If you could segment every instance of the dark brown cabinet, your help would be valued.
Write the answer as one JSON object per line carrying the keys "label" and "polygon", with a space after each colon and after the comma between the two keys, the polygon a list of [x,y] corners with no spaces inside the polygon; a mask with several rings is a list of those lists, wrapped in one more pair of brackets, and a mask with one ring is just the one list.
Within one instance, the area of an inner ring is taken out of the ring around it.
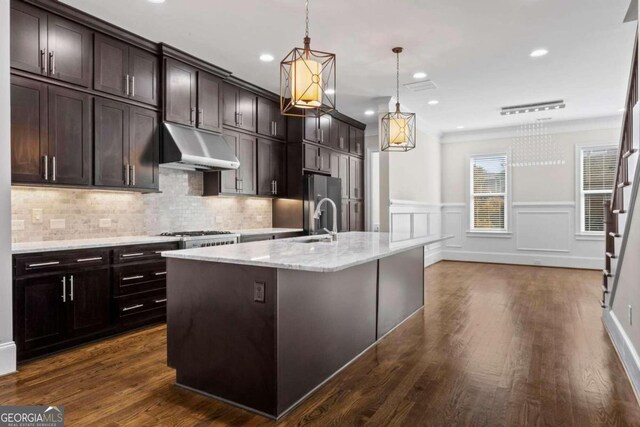
{"label": "dark brown cabinet", "polygon": [[286,135],[286,122],[285,117],[281,115],[278,103],[258,96],[257,101],[257,133],[268,136],[280,139],[284,139]]}
{"label": "dark brown cabinet", "polygon": [[311,142],[319,143],[325,145],[330,145],[330,138],[332,122],[332,117],[328,115],[324,115],[320,117],[304,117],[304,139]]}
{"label": "dark brown cabinet", "polygon": [[282,142],[258,138],[257,143],[257,194],[264,196],[282,196],[286,195],[285,177],[286,172],[285,153],[285,147]]}
{"label": "dark brown cabinet", "polygon": [[349,231],[350,226],[349,217],[349,200],[347,199],[342,199],[341,208],[341,217],[340,232],[345,232]]}
{"label": "dark brown cabinet", "polygon": [[325,148],[305,143],[303,146],[303,168],[313,171],[318,171],[326,173],[331,173],[331,151]]}
{"label": "dark brown cabinet", "polygon": [[71,337],[79,337],[100,332],[109,328],[111,323],[111,281],[108,267],[98,270],[82,271],[67,275],[62,279],[67,281],[68,290],[68,329]]}
{"label": "dark brown cabinet", "polygon": [[195,68],[178,61],[167,58],[165,61],[165,102],[164,116],[165,120],[189,126],[195,125],[196,106],[197,96],[197,71]]}
{"label": "dark brown cabinet", "polygon": [[350,225],[349,227],[350,231],[364,231],[364,213],[363,202],[359,200],[349,200],[349,219]]}
{"label": "dark brown cabinet", "polygon": [[18,1],[12,1],[11,6],[11,66],[17,69],[46,76],[80,86],[89,87],[91,76],[91,42],[92,32],[85,27]]}
{"label": "dark brown cabinet", "polygon": [[352,199],[364,199],[364,193],[363,189],[364,185],[363,160],[355,157],[349,157],[349,197]]}
{"label": "dark brown cabinet", "polygon": [[12,158],[12,183],[32,183],[58,185],[76,185],[83,186],[91,184],[92,149],[91,144],[91,96],[83,93],[13,76],[11,80],[11,104],[12,126],[11,130]]}
{"label": "dark brown cabinet", "polygon": [[223,137],[240,162],[240,167],[236,170],[227,170],[219,172],[213,172],[205,173],[204,178],[204,195],[209,196],[223,194],[232,194],[257,195],[256,183],[257,184],[256,140],[255,136],[228,130],[224,130]]}
{"label": "dark brown cabinet", "polygon": [[115,95],[121,96],[152,105],[158,105],[158,86],[159,70],[157,57],[151,53],[134,47],[107,36],[96,34],[94,40],[94,89]]}
{"label": "dark brown cabinet", "polygon": [[198,71],[198,98],[197,102],[198,106],[196,127],[215,132],[222,132],[222,112],[220,98],[221,84],[221,79],[203,71]]}
{"label": "dark brown cabinet", "polygon": [[94,115],[95,119],[95,171],[94,182],[96,186],[154,190],[158,190],[159,146],[159,135],[158,114],[152,111],[118,102],[100,98],[96,98]]}
{"label": "dark brown cabinet", "polygon": [[341,193],[343,198],[348,198],[350,195],[349,178],[349,155],[342,154],[335,152],[331,152],[331,177],[341,178]]}
{"label": "dark brown cabinet", "polygon": [[351,126],[350,128],[349,143],[349,152],[360,156],[364,156],[364,131],[355,127]]}
{"label": "dark brown cabinet", "polygon": [[223,102],[223,121],[224,125],[231,126],[254,132],[256,131],[256,96],[250,92],[229,84],[223,84],[222,94]]}

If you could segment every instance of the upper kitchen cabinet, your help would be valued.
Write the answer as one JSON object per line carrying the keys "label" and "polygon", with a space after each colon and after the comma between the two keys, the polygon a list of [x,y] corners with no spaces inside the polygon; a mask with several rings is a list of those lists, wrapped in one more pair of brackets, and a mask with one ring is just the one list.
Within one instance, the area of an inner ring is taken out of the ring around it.
{"label": "upper kitchen cabinet", "polygon": [[356,155],[363,156],[364,154],[364,130],[352,126],[350,127],[349,142],[349,152]]}
{"label": "upper kitchen cabinet", "polygon": [[88,28],[20,2],[14,1],[11,3],[10,32],[11,54],[11,66],[16,69],[45,76],[88,88],[91,82],[91,58],[92,54],[91,43],[92,33]]}
{"label": "upper kitchen cabinet", "polygon": [[331,137],[331,141],[330,146],[336,150],[347,152],[349,151],[349,125],[340,120],[333,118],[331,122],[331,127],[330,131]]}
{"label": "upper kitchen cabinet", "polygon": [[221,110],[220,105],[221,79],[206,72],[170,58],[165,58],[165,120],[181,124],[215,132],[222,132]]}
{"label": "upper kitchen cabinet", "polygon": [[181,62],[166,57],[165,62],[165,104],[164,115],[165,120],[189,126],[195,126],[195,121],[197,94],[197,69]]}
{"label": "upper kitchen cabinet", "polygon": [[282,142],[270,140],[258,137],[257,144],[257,194],[263,196],[284,196],[286,191],[285,182],[286,167],[285,158],[285,146]]}
{"label": "upper kitchen cabinet", "polygon": [[364,193],[363,189],[364,185],[364,164],[363,160],[352,156],[353,157],[349,157],[349,197],[352,199],[364,199]]}
{"label": "upper kitchen cabinet", "polygon": [[256,187],[257,183],[257,164],[256,157],[257,153],[255,136],[229,130],[224,130],[223,137],[231,150],[236,156],[241,164],[237,170],[226,170],[218,172],[208,172],[204,174],[204,196],[213,196],[223,194],[256,195],[257,191]]}
{"label": "upper kitchen cabinet", "polygon": [[156,112],[142,108],[128,105],[124,103],[100,98],[96,98],[94,105],[95,164],[94,182],[96,186],[137,190],[156,190],[160,187],[158,181],[159,165],[159,118]]}
{"label": "upper kitchen cabinet", "polygon": [[110,37],[96,33],[94,41],[94,70],[94,89],[107,93],[128,98],[155,106],[158,106],[158,87],[159,69],[157,56],[144,50],[134,47]]}
{"label": "upper kitchen cabinet", "polygon": [[321,144],[328,145],[330,144],[331,123],[332,119],[330,115],[324,115],[320,117],[309,116],[304,118],[304,140]]}
{"label": "upper kitchen cabinet", "polygon": [[254,94],[238,87],[224,83],[222,86],[223,110],[223,121],[224,125],[231,126],[253,132],[256,132],[256,97]]}
{"label": "upper kitchen cabinet", "polygon": [[17,184],[37,184],[87,186],[91,184],[92,147],[91,140],[91,96],[73,90],[52,86],[13,75],[11,79],[11,107],[12,123],[11,134],[12,156],[12,183]]}
{"label": "upper kitchen cabinet", "polygon": [[280,108],[278,103],[258,96],[257,101],[257,132],[262,135],[272,137],[279,139],[284,139],[286,135],[286,121],[284,116],[280,112]]}

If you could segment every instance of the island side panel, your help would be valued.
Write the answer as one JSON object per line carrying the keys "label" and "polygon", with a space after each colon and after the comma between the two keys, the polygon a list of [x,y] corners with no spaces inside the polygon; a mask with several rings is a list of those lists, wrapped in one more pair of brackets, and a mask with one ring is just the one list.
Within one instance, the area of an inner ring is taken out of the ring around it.
{"label": "island side panel", "polygon": [[323,273],[288,270],[278,270],[277,320],[278,330],[278,415],[282,414],[304,396],[375,342],[376,338],[376,297],[377,263],[375,261],[336,272]]}
{"label": "island side panel", "polygon": [[421,247],[379,260],[378,303],[378,320],[377,335],[378,339],[383,336],[417,310],[424,305],[424,248]]}
{"label": "island side panel", "polygon": [[[167,340],[169,365],[176,368],[176,383],[273,416],[276,411],[276,336],[275,318],[277,273],[275,269],[219,263],[184,260],[169,258],[167,264]],[[254,282],[265,283],[265,303],[254,301]]]}

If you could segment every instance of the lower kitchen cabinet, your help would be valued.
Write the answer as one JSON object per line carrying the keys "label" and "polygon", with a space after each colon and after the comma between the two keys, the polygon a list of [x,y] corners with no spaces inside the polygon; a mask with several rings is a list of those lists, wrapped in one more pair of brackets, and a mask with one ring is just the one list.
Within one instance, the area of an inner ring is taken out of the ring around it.
{"label": "lower kitchen cabinet", "polygon": [[68,331],[72,337],[80,337],[106,330],[111,327],[111,286],[110,273],[108,267],[103,269],[78,272],[64,277],[68,289],[67,300],[69,308]]}

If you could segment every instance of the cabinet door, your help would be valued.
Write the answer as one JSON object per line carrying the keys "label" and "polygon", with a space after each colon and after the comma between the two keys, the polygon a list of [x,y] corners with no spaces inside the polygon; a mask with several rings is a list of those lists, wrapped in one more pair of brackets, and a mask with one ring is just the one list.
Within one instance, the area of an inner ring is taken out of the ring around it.
{"label": "cabinet door", "polygon": [[271,101],[261,97],[258,97],[257,102],[257,133],[267,136],[275,137],[275,124],[273,111],[274,107],[273,108],[274,103]]}
{"label": "cabinet door", "polygon": [[349,165],[349,156],[340,154],[338,158],[339,165],[338,166],[339,175],[338,175],[341,180],[341,193],[343,198],[349,197],[349,184],[350,180]]}
{"label": "cabinet door", "polygon": [[237,171],[237,175],[240,182],[240,186],[239,193],[246,194],[255,195],[257,191],[256,186],[256,181],[257,177],[256,170],[256,138],[252,136],[241,134],[238,143],[237,155],[241,165]]}
{"label": "cabinet door", "polygon": [[106,36],[100,34],[96,34],[94,40],[94,89],[100,91],[121,96],[128,96],[128,88],[129,82],[127,81],[129,72],[129,49],[127,44]]}
{"label": "cabinet door", "polygon": [[330,155],[330,157],[331,177],[338,178],[340,178],[339,173],[339,153],[335,152],[332,151]]}
{"label": "cabinet door", "polygon": [[12,183],[39,183],[46,182],[45,175],[46,168],[48,177],[48,163],[45,156],[48,156],[47,127],[47,86],[42,83],[18,77],[11,76],[11,163]]}
{"label": "cabinet door", "polygon": [[330,145],[330,138],[331,128],[332,116],[324,115],[319,118],[319,143],[326,145]]}
{"label": "cabinet door", "polygon": [[228,84],[222,84],[222,95],[223,117],[223,124],[236,127],[239,123],[238,110],[238,103],[239,89],[235,87]]}
{"label": "cabinet door", "polygon": [[321,172],[325,172],[330,173],[331,171],[331,151],[327,149],[323,148],[319,148],[319,169]]}
{"label": "cabinet door", "polygon": [[240,122],[239,127],[246,130],[254,132],[256,131],[256,97],[254,94],[240,89],[238,99],[238,110]]}
{"label": "cabinet door", "polygon": [[345,232],[349,231],[350,224],[349,221],[349,200],[347,199],[342,199],[341,208],[341,217],[340,232]]}
{"label": "cabinet door", "polygon": [[51,275],[30,279],[20,279],[15,281],[15,320],[16,342],[19,353],[55,344],[66,338],[66,304],[63,300],[63,287],[61,275]]}
{"label": "cabinet door", "polygon": [[304,169],[317,170],[319,169],[319,162],[318,147],[308,144],[304,144]]}
{"label": "cabinet door", "polygon": [[275,123],[275,137],[283,140],[286,138],[287,124],[286,116],[282,115],[280,112],[280,108],[277,102],[274,106],[273,114]]}
{"label": "cabinet door", "polygon": [[159,187],[158,174],[159,176],[159,133],[158,114],[153,111],[137,107],[129,107],[130,111],[129,145],[130,151],[129,157],[131,165],[130,175],[130,186],[138,188],[157,190]]}
{"label": "cabinet door", "polygon": [[47,13],[40,9],[35,8],[21,2],[12,1],[10,13],[10,55],[11,67],[25,71],[38,74],[47,74],[47,63],[46,59],[47,51]]}
{"label": "cabinet door", "polygon": [[349,198],[356,199],[357,197],[357,183],[358,163],[358,159],[354,157],[349,157],[349,192],[348,194]]}
{"label": "cabinet door", "polygon": [[196,103],[197,73],[196,69],[180,62],[170,59],[165,59],[165,120],[170,121],[189,126],[193,126],[195,123]]}
{"label": "cabinet door", "polygon": [[354,154],[360,155],[364,155],[364,131],[354,127],[350,127],[350,146],[349,151]]}
{"label": "cabinet door", "polygon": [[198,71],[198,110],[197,127],[203,129],[216,132],[222,132],[222,121],[220,103],[220,92],[221,80],[214,76],[205,72]]}
{"label": "cabinet door", "polygon": [[128,186],[130,181],[129,168],[129,107],[125,104],[96,97],[94,104],[94,133],[95,143],[94,162],[95,166],[94,177],[95,186],[119,187]]}
{"label": "cabinet door", "polygon": [[343,122],[339,121],[338,124],[338,145],[337,147],[339,150],[349,152],[349,125]]}
{"label": "cabinet door", "polygon": [[83,336],[102,331],[110,327],[111,313],[111,286],[109,269],[99,269],[67,275],[68,296],[69,308],[68,320],[69,334],[73,337]]}
{"label": "cabinet door", "polygon": [[304,117],[304,139],[308,141],[319,142],[320,138],[320,134],[318,118],[314,117]]}
{"label": "cabinet door", "polygon": [[[238,174],[237,170],[225,170],[220,172],[220,193],[236,193],[239,187],[237,181]],[[225,130],[223,137],[230,149],[234,154],[238,155],[238,148],[240,135],[239,133]]]}
{"label": "cabinet door", "polygon": [[356,200],[350,200],[349,202],[350,210],[349,215],[350,227],[350,231],[364,231],[364,217],[363,202]]}
{"label": "cabinet door", "polygon": [[49,61],[49,76],[67,82],[85,87],[89,87],[91,80],[92,32],[87,28],[52,14],[48,14],[48,36],[47,40]]}
{"label": "cabinet door", "polygon": [[258,137],[257,144],[257,194],[264,196],[271,196],[275,194],[274,178],[272,172],[272,166],[271,164],[272,160],[271,145],[276,143],[275,142],[259,138]]}
{"label": "cabinet door", "polygon": [[140,102],[156,106],[158,105],[158,88],[159,72],[158,59],[154,54],[134,47],[129,47],[129,73],[131,78],[130,85],[130,97]]}
{"label": "cabinet door", "polygon": [[51,175],[50,182],[68,185],[90,185],[92,179],[91,175],[92,163],[91,105],[91,96],[83,93],[50,85],[48,95],[48,122],[49,126],[48,139],[51,167],[50,171]]}
{"label": "cabinet door", "polygon": [[282,197],[286,196],[286,183],[285,179],[287,171],[285,143],[277,142],[271,143],[271,172],[275,185],[275,195]]}
{"label": "cabinet door", "polygon": [[331,120],[330,129],[330,136],[329,145],[334,149],[340,149],[339,130],[340,125],[340,121],[334,118]]}

